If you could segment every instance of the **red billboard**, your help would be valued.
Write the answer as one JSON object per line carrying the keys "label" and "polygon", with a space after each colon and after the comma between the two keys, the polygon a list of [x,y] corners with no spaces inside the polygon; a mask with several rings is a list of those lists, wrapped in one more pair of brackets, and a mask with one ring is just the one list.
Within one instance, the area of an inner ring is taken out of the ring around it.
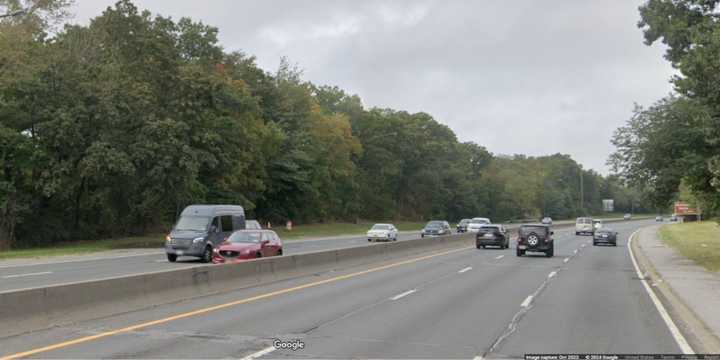
{"label": "red billboard", "polygon": [[696,208],[690,207],[688,203],[682,202],[676,202],[674,206],[674,214],[677,215],[698,215],[698,212]]}

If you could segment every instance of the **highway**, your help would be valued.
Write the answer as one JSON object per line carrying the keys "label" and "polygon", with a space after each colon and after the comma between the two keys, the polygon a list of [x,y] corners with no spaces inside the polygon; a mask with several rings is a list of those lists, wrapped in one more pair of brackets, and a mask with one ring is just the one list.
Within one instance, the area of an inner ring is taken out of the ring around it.
{"label": "highway", "polygon": [[[555,258],[547,258],[541,255],[517,258],[513,244],[509,250],[464,248],[434,253],[381,265],[377,264],[292,279],[86,322],[0,339],[0,356],[29,351],[25,356],[43,358],[427,358],[519,358],[528,353],[681,353],[677,343],[637,276],[628,252],[627,241],[632,231],[653,221],[631,221],[610,225],[620,232],[618,247],[592,246],[590,236],[576,236],[572,229],[555,229]],[[290,350],[273,348],[273,339],[303,341],[303,349]]]}
{"label": "highway", "polygon": [[[56,261],[45,259],[38,261],[31,259],[24,261],[13,260],[9,265],[0,261],[0,292],[36,287],[43,287],[56,284],[92,280],[150,272],[168,270],[184,267],[205,266],[198,259],[190,257],[181,257],[177,263],[168,263],[163,249],[149,249],[138,254],[111,257],[103,256],[96,257],[91,255],[75,257],[72,261]],[[368,246],[367,238],[363,236],[338,236],[318,239],[291,240],[284,242],[284,254],[294,254],[304,252],[324,250],[355,246]],[[419,237],[419,232],[403,232],[398,235],[398,242]]]}

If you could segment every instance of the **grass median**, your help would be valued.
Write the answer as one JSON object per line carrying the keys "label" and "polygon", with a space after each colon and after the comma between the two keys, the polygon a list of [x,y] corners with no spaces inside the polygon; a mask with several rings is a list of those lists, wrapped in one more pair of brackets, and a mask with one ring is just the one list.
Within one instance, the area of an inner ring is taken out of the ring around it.
{"label": "grass median", "polygon": [[706,221],[702,222],[697,222],[667,225],[661,227],[659,231],[660,236],[663,242],[675,249],[684,256],[692,260],[697,264],[711,271],[715,272],[720,271],[720,227],[715,221]]}
{"label": "grass median", "polygon": [[[80,255],[112,250],[126,249],[159,248],[164,247],[165,234],[151,234],[142,236],[86,241],[60,243],[53,246],[46,246],[23,249],[15,249],[8,251],[0,251],[0,260],[22,258],[33,258],[70,255]],[[289,241],[306,238],[315,238],[348,235],[363,235],[375,223],[365,222],[358,223],[331,223],[298,225],[293,227],[293,230],[289,231],[282,227],[273,228],[282,239]],[[419,231],[424,226],[425,222],[394,222],[395,226],[401,231]]]}

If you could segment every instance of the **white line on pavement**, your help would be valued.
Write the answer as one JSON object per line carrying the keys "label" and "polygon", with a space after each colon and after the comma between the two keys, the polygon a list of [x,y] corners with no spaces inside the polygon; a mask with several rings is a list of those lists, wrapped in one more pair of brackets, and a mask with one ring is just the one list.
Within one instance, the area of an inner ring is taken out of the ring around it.
{"label": "white line on pavement", "polygon": [[581,244],[581,246],[583,249],[586,245],[587,244]]}
{"label": "white line on pavement", "polygon": [[578,250],[576,249],[572,252],[575,254],[579,253],[578,252]]}
{"label": "white line on pavement", "polygon": [[570,259],[571,258],[566,258],[562,261],[565,263],[567,263]]}
{"label": "white line on pavement", "polygon": [[500,255],[496,257],[494,258],[496,259],[501,259],[505,256],[504,255]]}
{"label": "white line on pavement", "polygon": [[467,267],[465,268],[464,268],[458,271],[458,273],[462,273],[466,272],[473,269],[471,268],[473,267]]}
{"label": "white line on pavement", "polygon": [[645,277],[640,270],[632,250],[632,242],[634,237],[640,230],[640,228],[630,235],[627,246],[629,254],[638,277],[642,283],[644,288],[650,297],[656,308],[669,329],[677,344],[684,354],[694,354],[694,351],[673,321],[669,314],[654,292],[649,285]]}
{"label": "white line on pavement", "polygon": [[4,276],[1,278],[5,279],[16,278],[31,276],[35,276],[51,274],[54,272],[50,272],[48,271],[46,272],[27,273],[25,274],[17,274]]}
{"label": "white line on pavement", "polygon": [[533,297],[532,295],[529,295],[521,304],[520,306],[523,307],[528,307],[532,301]]}
{"label": "white line on pavement", "polygon": [[416,292],[418,290],[414,289],[412,290],[410,290],[397,295],[389,299],[392,300],[397,300],[411,294]]}
{"label": "white line on pavement", "polygon": [[552,271],[548,276],[548,278],[553,278],[557,273],[556,271]]}
{"label": "white line on pavement", "polygon": [[256,359],[262,356],[272,352],[276,350],[277,349],[273,346],[266,348],[257,352],[250,354],[247,356],[242,358],[241,360],[251,360]]}

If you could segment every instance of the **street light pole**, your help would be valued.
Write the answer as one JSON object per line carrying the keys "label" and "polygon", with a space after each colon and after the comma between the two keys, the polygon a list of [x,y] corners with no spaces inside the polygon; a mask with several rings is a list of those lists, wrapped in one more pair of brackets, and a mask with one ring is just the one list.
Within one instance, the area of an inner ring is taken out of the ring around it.
{"label": "street light pole", "polygon": [[582,168],[580,168],[580,209],[583,216],[584,214],[584,210],[583,212],[584,206],[584,190],[583,177],[584,179]]}

